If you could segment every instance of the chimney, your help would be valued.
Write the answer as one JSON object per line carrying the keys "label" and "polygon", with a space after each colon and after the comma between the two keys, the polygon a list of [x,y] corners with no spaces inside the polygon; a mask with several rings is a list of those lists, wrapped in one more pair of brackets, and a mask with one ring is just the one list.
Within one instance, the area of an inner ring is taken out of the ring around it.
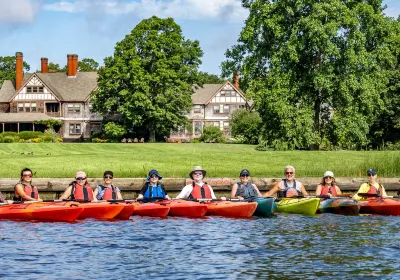
{"label": "chimney", "polygon": [[41,60],[41,73],[46,73],[50,72],[48,70],[48,58],[42,57]]}
{"label": "chimney", "polygon": [[237,89],[239,89],[239,73],[237,70],[234,75],[234,87]]}
{"label": "chimney", "polygon": [[16,71],[15,86],[17,92],[22,86],[23,80],[23,53],[21,52],[16,52]]}
{"label": "chimney", "polygon": [[67,57],[67,76],[70,77],[76,77],[77,73],[78,63],[78,55],[76,54],[68,54]]}

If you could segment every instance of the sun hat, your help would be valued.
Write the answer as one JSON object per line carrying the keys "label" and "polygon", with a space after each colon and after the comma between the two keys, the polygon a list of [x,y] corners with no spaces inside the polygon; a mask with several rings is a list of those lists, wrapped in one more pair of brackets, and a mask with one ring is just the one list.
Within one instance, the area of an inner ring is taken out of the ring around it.
{"label": "sun hat", "polygon": [[150,180],[150,178],[152,175],[156,175],[160,181],[163,177],[161,176],[160,176],[157,170],[151,169],[153,170],[150,170],[146,179],[146,180]]}
{"label": "sun hat", "polygon": [[106,175],[111,175],[111,177],[115,177],[113,176],[113,172],[111,171],[105,171],[103,175],[104,178]]}
{"label": "sun hat", "polygon": [[193,178],[193,173],[197,171],[201,171],[203,173],[203,177],[205,177],[206,173],[207,172],[203,169],[202,168],[201,166],[195,166],[189,174],[189,176],[192,180]]}
{"label": "sun hat", "polygon": [[372,175],[376,175],[377,173],[377,171],[373,168],[371,168],[367,170],[367,175],[371,174]]}
{"label": "sun hat", "polygon": [[334,177],[334,173],[331,171],[326,171],[324,174],[324,178],[327,177]]}
{"label": "sun hat", "polygon": [[250,172],[246,169],[244,169],[240,171],[240,176],[245,175],[246,175],[250,176]]}
{"label": "sun hat", "polygon": [[76,173],[75,178],[80,178],[81,177],[86,178],[87,177],[85,172],[83,171],[79,171],[77,172]]}

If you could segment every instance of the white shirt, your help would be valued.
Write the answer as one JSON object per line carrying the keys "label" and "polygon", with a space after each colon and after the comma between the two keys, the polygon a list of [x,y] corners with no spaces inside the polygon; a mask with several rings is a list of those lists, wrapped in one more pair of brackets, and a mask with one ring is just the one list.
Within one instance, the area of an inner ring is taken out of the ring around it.
{"label": "white shirt", "polygon": [[[193,189],[193,185],[191,184],[185,186],[180,193],[176,198],[179,199],[184,199],[189,197]],[[210,190],[212,199],[216,199],[216,197],[211,187],[210,186]],[[203,183],[197,183],[197,185],[202,186],[205,184]]]}

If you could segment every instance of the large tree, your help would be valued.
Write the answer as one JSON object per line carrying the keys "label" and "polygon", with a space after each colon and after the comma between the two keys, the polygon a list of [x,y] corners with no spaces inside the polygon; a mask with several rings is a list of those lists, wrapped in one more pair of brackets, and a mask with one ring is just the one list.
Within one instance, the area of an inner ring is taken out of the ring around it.
{"label": "large tree", "polygon": [[[0,55],[0,89],[2,85],[4,80],[15,80],[16,70],[16,60],[15,56],[7,56],[1,57]],[[30,65],[24,61],[23,64],[23,68],[26,72],[30,70]]]}
{"label": "large tree", "polygon": [[107,120],[115,120],[115,116],[118,116],[118,125],[125,127],[128,131],[145,126],[148,131],[150,141],[155,141],[157,132],[158,137],[168,135],[169,131],[186,124],[187,120],[186,115],[192,106],[191,99],[192,85],[199,82],[198,66],[201,62],[200,58],[203,54],[198,41],[191,41],[184,38],[180,26],[176,24],[172,18],[162,19],[154,16],[140,22],[123,40],[117,43],[115,47],[114,56],[105,58],[105,67],[99,70],[98,90],[92,94],[93,108]]}
{"label": "large tree", "polygon": [[242,0],[242,5],[250,11],[237,44],[226,52],[227,60],[222,65],[225,76],[229,75],[235,70],[241,70],[241,85],[253,99],[263,121],[262,136],[268,146],[295,148],[318,148],[322,142],[327,141],[336,145],[361,147],[368,143],[368,135],[370,127],[383,107],[383,97],[387,88],[389,68],[393,67],[393,54],[390,49],[390,38],[394,36],[391,19],[384,16],[381,0],[297,0],[278,0],[274,1],[258,0]]}
{"label": "large tree", "polygon": [[78,71],[81,72],[95,72],[97,71],[99,67],[99,63],[94,60],[95,59],[87,58],[83,58],[82,60],[78,62]]}

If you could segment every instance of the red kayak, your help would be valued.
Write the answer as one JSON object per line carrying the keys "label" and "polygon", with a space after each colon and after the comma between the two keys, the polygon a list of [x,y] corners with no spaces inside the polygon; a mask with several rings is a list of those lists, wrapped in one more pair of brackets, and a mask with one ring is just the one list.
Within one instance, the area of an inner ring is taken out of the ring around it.
{"label": "red kayak", "polygon": [[177,216],[184,217],[197,218],[204,217],[208,209],[208,207],[206,204],[198,202],[181,200],[163,200],[165,201],[157,202],[158,203],[170,207],[170,210],[168,214],[170,216]]}
{"label": "red kayak", "polygon": [[134,208],[135,208],[134,204],[130,203],[123,204],[124,206],[124,207],[120,212],[115,218],[116,219],[124,220],[128,220],[133,214]]}
{"label": "red kayak", "polygon": [[76,204],[72,204],[67,206],[59,205],[52,205],[40,203],[24,203],[20,204],[16,204],[6,205],[0,206],[0,219],[25,220],[53,221],[66,222],[71,222],[76,220],[80,216],[84,209]]}
{"label": "red kayak", "polygon": [[124,208],[124,204],[117,203],[103,202],[89,202],[85,203],[80,203],[79,205],[84,208],[84,210],[78,219],[85,219],[89,218],[98,219],[112,219],[116,217],[122,210]]}
{"label": "red kayak", "polygon": [[361,207],[359,213],[366,214],[370,214],[387,215],[400,216],[400,201],[386,198],[368,198],[370,199],[358,201],[360,202]]}
{"label": "red kayak", "polygon": [[143,216],[154,217],[165,217],[167,216],[169,211],[170,211],[170,207],[165,205],[161,205],[157,203],[136,203],[134,208],[133,215]]}
{"label": "red kayak", "polygon": [[207,202],[208,210],[206,215],[221,216],[226,217],[236,217],[240,218],[247,217],[251,217],[255,211],[257,207],[257,202],[244,202],[222,201],[214,202]]}

